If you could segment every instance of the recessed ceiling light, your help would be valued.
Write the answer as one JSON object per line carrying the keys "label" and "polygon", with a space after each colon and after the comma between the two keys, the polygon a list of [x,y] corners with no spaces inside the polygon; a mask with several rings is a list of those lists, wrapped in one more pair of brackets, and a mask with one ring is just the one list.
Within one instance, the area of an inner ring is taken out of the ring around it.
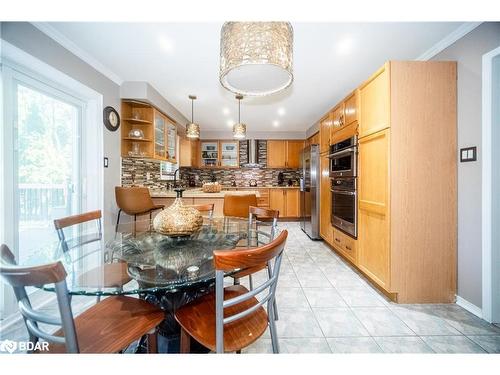
{"label": "recessed ceiling light", "polygon": [[174,46],[172,40],[167,37],[162,35],[158,38],[158,42],[162,49],[167,52],[172,52]]}
{"label": "recessed ceiling light", "polygon": [[281,107],[280,107],[277,112],[279,116],[281,116],[285,115],[286,112],[285,108]]}
{"label": "recessed ceiling light", "polygon": [[231,128],[233,127],[235,123],[234,120],[227,120],[226,125],[227,123],[227,126]]}
{"label": "recessed ceiling light", "polygon": [[275,120],[276,121],[272,121],[274,122],[272,123],[274,127],[279,127],[280,124],[279,121]]}
{"label": "recessed ceiling light", "polygon": [[345,37],[338,42],[336,46],[336,50],[339,55],[345,55],[351,52],[353,45],[353,40],[349,37]]}
{"label": "recessed ceiling light", "polygon": [[222,109],[222,111],[224,115],[228,115],[230,112],[229,108],[225,107]]}

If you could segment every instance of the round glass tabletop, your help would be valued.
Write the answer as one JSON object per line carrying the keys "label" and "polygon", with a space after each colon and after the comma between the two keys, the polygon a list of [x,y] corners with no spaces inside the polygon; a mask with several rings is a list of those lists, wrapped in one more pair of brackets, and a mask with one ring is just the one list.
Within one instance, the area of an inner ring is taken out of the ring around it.
{"label": "round glass tabletop", "polygon": [[[149,220],[120,224],[117,231],[113,228],[105,228],[102,235],[95,228],[79,228],[73,231],[74,238],[67,240],[69,249],[64,252],[60,242],[46,261],[37,260],[38,264],[51,262],[59,260],[63,263],[68,275],[66,279],[69,293],[73,295],[108,295],[131,294],[160,291],[173,292],[208,284],[215,280],[215,272],[213,264],[213,250],[236,251],[263,245],[271,241],[271,223],[257,222],[250,227],[247,220],[235,218],[205,218],[203,225],[195,234],[183,237],[171,237],[149,230]],[[48,291],[55,291],[52,283],[40,287]]]}

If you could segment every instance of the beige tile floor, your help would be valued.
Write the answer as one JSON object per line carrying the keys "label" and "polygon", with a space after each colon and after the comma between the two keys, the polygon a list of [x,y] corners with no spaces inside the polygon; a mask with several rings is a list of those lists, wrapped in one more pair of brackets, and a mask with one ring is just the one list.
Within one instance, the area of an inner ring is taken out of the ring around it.
{"label": "beige tile floor", "polygon": [[[300,229],[298,223],[281,223],[281,228],[290,231],[277,290],[277,299],[279,314],[277,325],[281,353],[482,353],[500,353],[500,328],[490,324],[454,304],[446,305],[398,305],[390,302],[374,288],[358,273],[321,241],[311,241]],[[7,339],[21,340],[27,337],[24,324],[20,323],[0,331],[0,340]],[[242,352],[246,353],[272,353],[269,332],[266,332],[260,339]],[[73,308],[76,313],[82,311],[96,300],[88,297],[73,297]],[[255,276],[255,284],[267,277],[264,271]],[[241,282],[248,283],[247,278]]]}
{"label": "beige tile floor", "polygon": [[[289,230],[289,236],[277,291],[277,302],[280,315],[277,325],[282,353],[471,353],[500,353],[500,329],[477,317],[455,304],[445,305],[400,305],[392,303],[371,286],[369,282],[321,241],[311,241],[300,229],[298,223],[284,223],[280,226]],[[243,352],[249,353],[272,353],[269,333],[266,334]]]}

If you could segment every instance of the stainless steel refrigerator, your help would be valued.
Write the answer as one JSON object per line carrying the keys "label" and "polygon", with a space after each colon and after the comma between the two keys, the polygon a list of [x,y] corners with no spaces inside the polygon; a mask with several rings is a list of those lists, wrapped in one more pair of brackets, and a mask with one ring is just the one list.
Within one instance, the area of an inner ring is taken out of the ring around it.
{"label": "stainless steel refrigerator", "polygon": [[319,232],[320,198],[320,166],[319,145],[315,144],[303,148],[300,158],[301,177],[300,182],[300,220],[301,229],[312,239],[321,239]]}

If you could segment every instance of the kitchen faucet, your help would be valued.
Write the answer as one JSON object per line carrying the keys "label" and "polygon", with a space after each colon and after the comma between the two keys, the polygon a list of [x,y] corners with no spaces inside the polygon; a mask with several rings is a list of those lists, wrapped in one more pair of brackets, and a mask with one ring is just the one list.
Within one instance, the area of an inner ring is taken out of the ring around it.
{"label": "kitchen faucet", "polygon": [[177,183],[176,176],[179,171],[179,179],[180,177],[180,173],[179,168],[175,170],[173,176],[174,177],[173,180],[174,188],[177,188]]}

